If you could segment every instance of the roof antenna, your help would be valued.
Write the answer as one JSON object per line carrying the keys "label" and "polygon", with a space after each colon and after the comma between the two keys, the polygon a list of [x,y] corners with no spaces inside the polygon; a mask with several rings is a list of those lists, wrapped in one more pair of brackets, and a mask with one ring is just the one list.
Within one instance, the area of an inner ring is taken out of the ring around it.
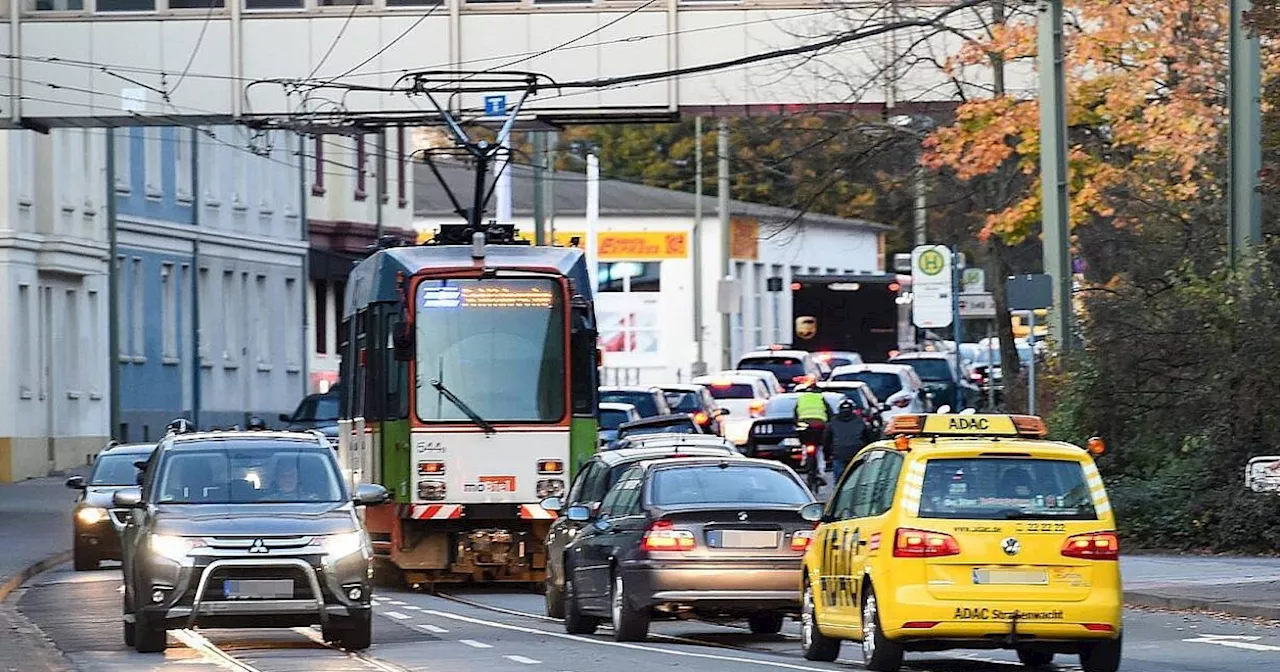
{"label": "roof antenna", "polygon": [[472,249],[471,256],[475,259],[483,259],[485,256],[485,247],[486,237],[484,232],[478,231],[473,233],[472,240]]}

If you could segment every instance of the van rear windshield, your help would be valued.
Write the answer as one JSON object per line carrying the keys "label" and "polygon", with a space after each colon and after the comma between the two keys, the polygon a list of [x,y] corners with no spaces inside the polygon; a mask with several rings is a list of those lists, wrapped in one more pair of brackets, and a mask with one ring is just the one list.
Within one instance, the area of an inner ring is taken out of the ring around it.
{"label": "van rear windshield", "polygon": [[1097,515],[1092,496],[1081,464],[1075,461],[1029,458],[979,457],[955,459],[931,459],[926,464],[919,514],[921,518],[1000,520],[1097,520]]}
{"label": "van rear windshield", "polygon": [[753,399],[755,396],[755,391],[752,385],[746,384],[712,384],[709,389],[714,399]]}

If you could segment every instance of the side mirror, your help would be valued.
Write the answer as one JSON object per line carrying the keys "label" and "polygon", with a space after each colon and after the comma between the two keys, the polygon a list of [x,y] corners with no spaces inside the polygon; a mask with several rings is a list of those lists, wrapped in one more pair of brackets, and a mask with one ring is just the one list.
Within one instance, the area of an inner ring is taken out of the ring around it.
{"label": "side mirror", "polygon": [[575,522],[588,522],[591,518],[591,510],[584,506],[570,506],[565,513],[565,517],[569,520]]}
{"label": "side mirror", "polygon": [[800,515],[805,521],[812,522],[819,522],[823,516],[825,504],[821,502],[813,502],[803,506],[800,510]]}
{"label": "side mirror", "polygon": [[65,481],[65,486],[70,489],[83,490],[87,488],[87,484],[83,476],[72,476]]}
{"label": "side mirror", "polygon": [[142,508],[143,505],[141,488],[137,486],[131,486],[116,490],[113,494],[112,499],[113,507],[118,508],[133,509]]}
{"label": "side mirror", "polygon": [[358,506],[374,506],[382,504],[388,501],[390,497],[389,493],[384,486],[376,484],[358,484],[352,501]]}
{"label": "side mirror", "polygon": [[280,413],[279,416],[279,420],[286,423],[290,423],[293,419],[291,415],[286,413]]}
{"label": "side mirror", "polygon": [[559,497],[549,497],[544,499],[539,503],[540,507],[547,511],[554,512],[560,511],[563,507],[563,503]]}

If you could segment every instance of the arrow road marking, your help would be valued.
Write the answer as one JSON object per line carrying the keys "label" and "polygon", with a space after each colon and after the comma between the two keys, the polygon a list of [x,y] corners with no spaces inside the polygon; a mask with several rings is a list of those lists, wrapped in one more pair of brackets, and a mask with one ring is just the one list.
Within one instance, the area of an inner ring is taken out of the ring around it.
{"label": "arrow road marking", "polygon": [[1261,652],[1280,652],[1280,646],[1253,643],[1262,638],[1258,636],[1235,635],[1204,635],[1200,637],[1184,639],[1183,642],[1213,644],[1221,646]]}

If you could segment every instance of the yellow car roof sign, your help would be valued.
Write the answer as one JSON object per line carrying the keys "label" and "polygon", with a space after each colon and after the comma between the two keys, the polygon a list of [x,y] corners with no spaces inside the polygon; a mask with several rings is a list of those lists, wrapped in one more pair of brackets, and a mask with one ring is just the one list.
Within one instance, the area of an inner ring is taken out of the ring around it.
{"label": "yellow car roof sign", "polygon": [[891,435],[900,434],[942,436],[997,436],[1043,438],[1048,434],[1042,418],[1034,416],[998,414],[936,414],[914,415],[903,414],[893,418],[885,434]]}

